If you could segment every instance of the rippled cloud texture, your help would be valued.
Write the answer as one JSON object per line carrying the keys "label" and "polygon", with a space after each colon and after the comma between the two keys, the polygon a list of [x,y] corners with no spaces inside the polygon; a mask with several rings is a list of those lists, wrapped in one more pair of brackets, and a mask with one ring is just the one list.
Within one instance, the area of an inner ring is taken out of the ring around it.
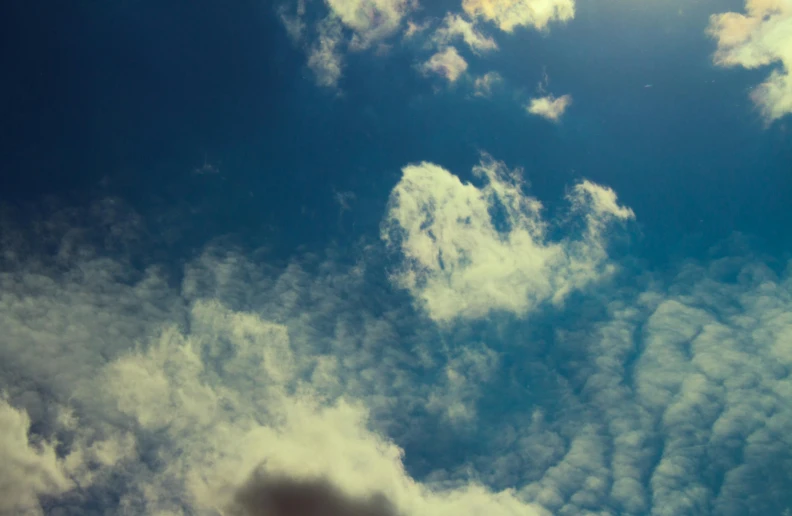
{"label": "rippled cloud texture", "polygon": [[[609,188],[586,181],[570,186],[567,211],[555,219],[527,194],[521,174],[486,156],[474,169],[478,185],[465,183],[439,165],[425,163],[406,166],[383,219],[383,231],[398,262],[385,261],[381,243],[367,242],[348,254],[330,249],[322,256],[298,256],[285,266],[268,265],[266,257],[212,244],[175,274],[157,265],[137,268],[146,222],[111,202],[100,203],[89,213],[59,212],[23,229],[4,216],[0,260],[0,320],[4,344],[0,349],[0,514],[85,514],[105,510],[118,514],[286,514],[328,505],[349,516],[613,514],[775,514],[792,505],[788,489],[792,468],[792,277],[777,274],[753,259],[736,257],[680,267],[672,279],[619,272],[606,249],[611,232],[626,232],[633,214]],[[549,238],[551,225],[568,228],[560,239]]]}

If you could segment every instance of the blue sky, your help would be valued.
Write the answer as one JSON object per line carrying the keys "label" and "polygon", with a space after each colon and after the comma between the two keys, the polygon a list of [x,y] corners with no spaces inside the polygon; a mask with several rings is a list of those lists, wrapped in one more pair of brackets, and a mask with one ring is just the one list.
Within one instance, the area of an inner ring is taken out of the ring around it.
{"label": "blue sky", "polygon": [[788,200],[792,191],[792,4],[787,0],[664,2],[544,0],[293,0],[223,4],[202,2],[119,2],[38,7],[15,1],[2,6],[0,242],[0,514],[317,515],[321,506],[340,516],[789,514],[792,509],[792,214]]}

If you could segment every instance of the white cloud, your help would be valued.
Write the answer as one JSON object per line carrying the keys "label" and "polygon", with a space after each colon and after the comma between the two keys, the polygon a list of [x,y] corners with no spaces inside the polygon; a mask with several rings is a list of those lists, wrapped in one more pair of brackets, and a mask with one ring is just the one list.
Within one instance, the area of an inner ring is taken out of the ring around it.
{"label": "white cloud", "polygon": [[432,41],[439,46],[446,46],[454,42],[455,39],[460,38],[476,53],[479,54],[489,51],[497,50],[498,46],[492,38],[484,36],[473,24],[457,14],[448,13],[444,19],[440,27],[436,30],[432,36]]}
{"label": "white cloud", "polygon": [[365,49],[375,42],[380,41],[394,34],[399,28],[404,17],[416,7],[417,3],[413,0],[326,0],[328,5],[332,12],[343,24],[354,32],[349,48],[356,49]]}
{"label": "white cloud", "polygon": [[492,22],[505,32],[511,32],[516,28],[522,26],[535,28],[541,30],[546,29],[549,24],[556,21],[563,22],[573,19],[575,12],[575,0],[463,0],[463,9],[470,17],[479,18]]}
{"label": "white cloud", "polygon": [[490,97],[494,86],[502,81],[502,77],[497,72],[491,71],[475,79],[474,84],[474,95],[480,97]]}
{"label": "white cloud", "polygon": [[[303,257],[282,269],[212,246],[185,267],[181,283],[168,282],[158,267],[136,272],[123,257],[101,257],[74,216],[31,224],[39,229],[23,238],[3,225],[0,246],[0,387],[9,393],[0,404],[0,491],[0,513],[43,512],[38,503],[66,513],[84,513],[107,500],[121,501],[109,509],[128,514],[210,514],[233,503],[255,469],[267,479],[285,479],[305,488],[315,480],[330,487],[342,503],[357,503],[381,492],[400,514],[513,516],[531,514],[779,514],[792,503],[787,487],[792,475],[792,269],[780,277],[762,265],[730,258],[703,266],[687,265],[670,281],[644,271],[620,290],[610,283],[577,301],[566,318],[496,321],[442,328],[419,317],[379,281],[382,264],[362,249],[353,266],[341,266],[337,249],[320,258]],[[418,165],[398,186],[389,215],[413,214],[390,227],[403,243],[408,220],[419,219],[411,268],[419,274],[433,273],[431,258],[479,248],[517,268],[533,254],[520,235],[547,235],[539,203],[524,194],[519,175],[486,158],[475,172],[488,182],[479,187],[464,184],[439,166]],[[582,284],[609,271],[603,245],[608,220],[633,218],[609,190],[584,181],[568,193],[574,219],[583,219],[581,234],[552,243],[538,238],[535,249],[560,248],[561,265],[538,270],[551,285]],[[105,231],[100,247],[121,250],[134,239],[134,227],[104,204],[95,210]],[[42,240],[60,249],[52,259],[32,250]],[[481,257],[474,253],[455,262],[462,272]],[[515,283],[536,278],[520,269]],[[52,225],[60,229],[59,239],[47,233]],[[496,274],[492,279],[498,287],[509,287]],[[429,456],[414,455],[421,444]]]}
{"label": "white cloud", "polygon": [[342,75],[343,57],[340,48],[343,42],[342,37],[341,27],[335,20],[328,18],[319,24],[318,31],[319,37],[309,52],[308,59],[308,66],[314,73],[319,84],[326,87],[336,88]]}
{"label": "white cloud", "polygon": [[[605,221],[632,218],[632,211],[616,205],[614,192],[589,182],[577,186],[569,197],[574,208],[587,208],[587,233],[583,240],[551,242],[546,237],[546,224],[541,215],[542,203],[525,195],[519,171],[512,171],[485,155],[482,161],[472,172],[486,182],[481,188],[461,182],[458,178],[439,166],[429,163],[408,166],[403,169],[403,177],[393,190],[388,213],[383,226],[382,237],[404,254],[403,269],[393,276],[394,283],[407,289],[434,321],[447,322],[459,317],[482,318],[492,310],[503,310],[522,316],[545,301],[561,302],[570,291],[581,288],[605,274],[609,270],[601,230]],[[492,213],[501,207],[506,229],[498,229]]]}
{"label": "white cloud", "polygon": [[526,111],[531,114],[539,116],[554,122],[558,121],[572,102],[572,95],[565,95],[556,98],[552,95],[548,95],[543,97],[533,98],[526,107]]}
{"label": "white cloud", "polygon": [[745,14],[730,12],[712,15],[707,32],[717,40],[717,49],[712,60],[718,65],[726,67],[739,66],[751,69],[776,63],[780,64],[779,68],[771,72],[767,80],[752,91],[751,96],[768,123],[792,112],[792,39],[792,3],[787,0],[746,0]]}
{"label": "white cloud", "polygon": [[430,56],[432,57],[421,65],[421,69],[425,74],[434,73],[443,77],[453,84],[467,69],[468,65],[466,61],[462,58],[454,47],[448,47]]}
{"label": "white cloud", "polygon": [[44,441],[36,445],[29,442],[28,434],[31,423],[25,410],[18,410],[8,404],[7,400],[0,398],[0,514],[43,514],[38,497],[42,495],[58,495],[74,487],[62,460],[57,457],[52,443]]}
{"label": "white cloud", "polygon": [[[425,344],[420,326],[402,316],[397,306],[375,315],[353,300],[374,294],[365,284],[365,265],[339,270],[332,261],[322,262],[312,275],[295,263],[278,272],[213,247],[187,266],[181,286],[170,287],[157,269],[136,273],[124,261],[96,257],[96,251],[78,238],[69,240],[71,249],[55,267],[11,241],[18,254],[3,262],[0,314],[5,334],[0,356],[2,385],[9,386],[16,408],[0,404],[0,425],[6,438],[0,446],[0,471],[16,494],[1,503],[38,507],[39,495],[50,495],[62,510],[76,512],[95,502],[87,493],[120,497],[118,511],[130,514],[207,514],[231,505],[254,470],[300,482],[317,478],[339,490],[340,496],[358,498],[382,492],[400,513],[438,515],[487,513],[499,516],[546,514],[542,509],[520,500],[512,489],[493,490],[470,479],[454,486],[437,486],[412,478],[403,465],[404,453],[384,432],[396,415],[426,406],[430,389],[417,380],[428,370],[449,370]],[[492,371],[485,352],[459,352],[449,366],[476,383]],[[453,383],[438,392],[473,409],[477,386]],[[38,429],[33,435],[25,413],[34,418]],[[411,430],[421,414],[401,423]],[[24,476],[16,466],[25,463]]]}

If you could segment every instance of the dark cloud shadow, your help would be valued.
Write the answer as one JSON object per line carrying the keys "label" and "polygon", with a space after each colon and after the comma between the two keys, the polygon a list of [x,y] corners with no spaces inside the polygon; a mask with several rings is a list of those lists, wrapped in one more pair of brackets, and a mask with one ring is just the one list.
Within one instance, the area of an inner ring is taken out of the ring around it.
{"label": "dark cloud shadow", "polygon": [[311,479],[301,480],[280,476],[272,476],[257,470],[235,495],[232,514],[243,516],[400,516],[392,504],[384,495],[378,494],[363,498],[354,498],[346,495],[324,479]]}

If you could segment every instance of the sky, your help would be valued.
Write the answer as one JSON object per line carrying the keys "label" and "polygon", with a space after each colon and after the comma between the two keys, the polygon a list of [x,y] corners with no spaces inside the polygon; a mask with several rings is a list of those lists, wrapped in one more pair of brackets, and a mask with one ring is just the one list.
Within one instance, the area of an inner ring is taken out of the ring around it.
{"label": "sky", "polygon": [[12,0],[0,5],[0,481],[0,515],[321,516],[792,515],[792,145],[792,0],[394,0],[138,0],[41,4]]}

